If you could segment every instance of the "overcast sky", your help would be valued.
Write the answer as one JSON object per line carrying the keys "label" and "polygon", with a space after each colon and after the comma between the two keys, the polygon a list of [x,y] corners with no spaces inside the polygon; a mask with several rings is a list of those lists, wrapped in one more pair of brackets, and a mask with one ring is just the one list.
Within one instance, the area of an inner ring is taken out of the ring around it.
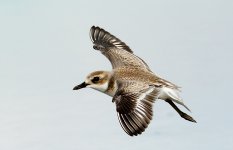
{"label": "overcast sky", "polygon": [[[20,0],[0,0],[0,150],[75,150],[80,149],[91,150],[95,149],[100,150],[127,150],[131,149],[138,150],[146,149],[167,150],[195,150],[199,149],[224,150],[233,150],[233,99],[231,95],[233,84],[233,0],[194,0],[190,1],[184,0],[144,0],[140,2],[119,0],[115,1],[103,0],[92,2],[87,0],[83,1],[75,0],[42,0],[38,1]],[[107,59],[99,52],[92,49],[92,44],[89,38],[89,30],[92,25],[100,26],[116,36],[128,44],[135,54],[144,59],[153,71],[164,78],[182,87],[182,97],[192,111],[191,115],[197,120],[197,124],[192,123],[184,120],[166,103],[162,101],[157,101],[154,106],[154,117],[146,132],[136,137],[130,137],[123,131],[116,116],[115,105],[111,101],[111,97],[90,89],[85,89],[78,91],[71,90],[74,86],[84,81],[86,75],[95,70],[111,70],[111,66]]]}

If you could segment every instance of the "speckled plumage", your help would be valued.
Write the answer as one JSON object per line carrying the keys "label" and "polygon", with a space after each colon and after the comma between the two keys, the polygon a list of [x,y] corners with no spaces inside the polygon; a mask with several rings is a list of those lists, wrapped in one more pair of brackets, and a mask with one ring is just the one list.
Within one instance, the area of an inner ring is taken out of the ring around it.
{"label": "speckled plumage", "polygon": [[192,117],[182,112],[172,101],[182,105],[189,110],[184,104],[178,93],[179,91],[179,87],[172,83],[159,77],[152,72],[149,67],[142,59],[135,55],[134,55],[132,50],[122,41],[103,29],[93,26],[90,31],[90,37],[94,45],[93,48],[100,51],[104,55],[108,58],[112,65],[113,71],[96,71],[87,76],[85,82],[75,87],[74,89],[79,89],[85,87],[90,87],[100,91],[113,97],[112,102],[116,103],[116,109],[118,118],[121,125],[123,129],[127,134],[131,136],[140,134],[145,131],[149,124],[152,119],[153,113],[153,104],[156,99],[161,99],[167,102],[178,112],[180,116],[189,121],[196,122]]}

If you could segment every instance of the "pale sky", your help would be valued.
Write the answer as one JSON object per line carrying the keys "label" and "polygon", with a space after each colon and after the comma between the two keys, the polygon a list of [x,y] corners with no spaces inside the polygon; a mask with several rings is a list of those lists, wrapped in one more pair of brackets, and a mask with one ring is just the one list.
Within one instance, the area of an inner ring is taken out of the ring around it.
{"label": "pale sky", "polygon": [[[42,0],[38,1],[20,0],[0,0],[0,7],[0,91],[0,150],[75,150],[79,149],[92,150],[127,150],[131,149],[138,150],[146,149],[169,150],[208,150],[233,150],[233,144],[233,99],[230,94],[233,86],[233,0],[194,0],[190,1],[184,0],[145,0],[140,2],[119,0],[117,1],[101,0],[97,2],[74,0]],[[92,49],[92,44],[89,38],[89,30],[92,25],[100,26],[119,38],[126,43],[133,50],[135,54],[144,59],[153,71],[164,78],[182,87],[181,95],[188,106],[192,111],[191,115],[197,120],[197,124],[192,123],[184,120],[166,103],[162,101],[157,101],[154,106],[154,117],[146,132],[136,137],[130,137],[123,131],[116,116],[115,105],[111,101],[111,97],[90,89],[85,89],[78,91],[71,90],[74,86],[84,81],[86,75],[95,70],[111,70],[110,62],[99,52]]]}

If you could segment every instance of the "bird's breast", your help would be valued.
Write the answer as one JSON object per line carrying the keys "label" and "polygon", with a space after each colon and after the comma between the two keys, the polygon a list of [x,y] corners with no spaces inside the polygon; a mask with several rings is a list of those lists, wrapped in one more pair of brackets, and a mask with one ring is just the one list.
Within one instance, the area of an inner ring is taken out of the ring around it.
{"label": "bird's breast", "polygon": [[112,97],[114,96],[116,92],[118,87],[117,86],[116,80],[112,77],[109,81],[107,90],[105,92],[106,94]]}

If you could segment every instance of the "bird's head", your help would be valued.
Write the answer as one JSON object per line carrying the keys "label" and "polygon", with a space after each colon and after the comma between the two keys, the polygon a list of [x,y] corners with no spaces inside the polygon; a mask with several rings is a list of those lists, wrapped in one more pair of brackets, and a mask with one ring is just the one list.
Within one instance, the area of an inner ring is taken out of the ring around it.
{"label": "bird's head", "polygon": [[86,78],[84,82],[74,87],[73,90],[78,90],[83,88],[88,87],[95,89],[99,91],[104,92],[107,90],[109,81],[111,76],[111,73],[106,71],[96,71],[91,73],[86,77]]}

